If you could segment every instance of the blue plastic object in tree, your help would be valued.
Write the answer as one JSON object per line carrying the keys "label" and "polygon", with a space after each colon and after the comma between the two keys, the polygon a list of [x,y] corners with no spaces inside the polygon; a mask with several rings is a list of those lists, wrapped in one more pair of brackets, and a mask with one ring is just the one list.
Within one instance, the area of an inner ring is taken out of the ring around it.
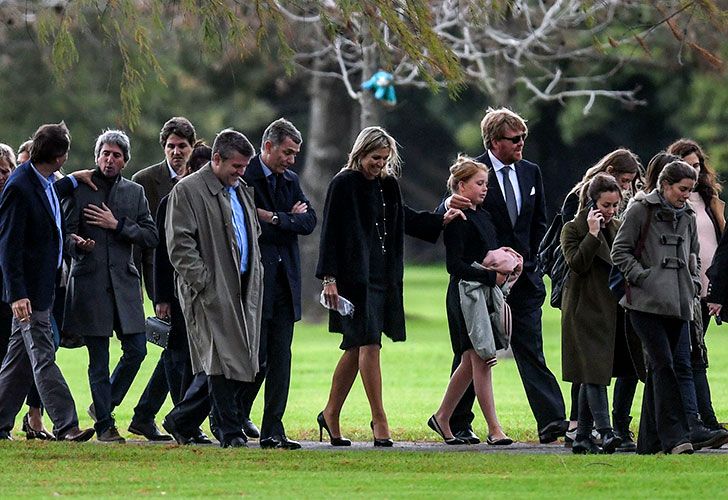
{"label": "blue plastic object in tree", "polygon": [[393,75],[388,72],[380,70],[373,74],[371,78],[361,84],[361,88],[368,90],[372,90],[376,99],[383,100],[388,104],[392,105],[396,104],[396,95],[393,81],[394,79]]}

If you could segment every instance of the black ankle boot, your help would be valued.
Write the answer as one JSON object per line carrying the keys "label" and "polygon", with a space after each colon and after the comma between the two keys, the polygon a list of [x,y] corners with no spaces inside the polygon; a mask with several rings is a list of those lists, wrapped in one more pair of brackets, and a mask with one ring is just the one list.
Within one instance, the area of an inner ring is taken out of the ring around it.
{"label": "black ankle boot", "polygon": [[605,429],[600,429],[599,432],[602,437],[602,449],[604,453],[609,454],[614,453],[621,443],[622,441],[621,437],[617,436],[614,431],[610,427]]}
{"label": "black ankle boot", "polygon": [[615,435],[621,438],[621,443],[616,449],[617,452],[636,452],[636,444],[634,440],[634,433],[630,431],[629,426],[633,417],[627,417],[624,419],[614,419],[613,422],[614,427],[613,430]]}
{"label": "black ankle boot", "polygon": [[717,445],[721,441],[724,443],[725,436],[724,431],[718,430],[712,430],[705,426],[698,416],[688,416],[688,422],[690,431],[689,436],[694,449],[696,450]]}

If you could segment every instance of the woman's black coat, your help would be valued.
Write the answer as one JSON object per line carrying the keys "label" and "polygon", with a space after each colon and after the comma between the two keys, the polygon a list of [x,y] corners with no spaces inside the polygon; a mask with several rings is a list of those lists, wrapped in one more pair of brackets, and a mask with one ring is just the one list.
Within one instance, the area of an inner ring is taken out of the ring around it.
{"label": "woman's black coat", "polygon": [[[382,203],[378,193],[370,189],[370,182],[359,171],[344,169],[333,178],[329,186],[324,209],[318,262],[316,276],[321,279],[325,276],[336,277],[338,294],[351,301],[355,307],[355,314],[367,319],[370,250],[372,245],[381,245],[375,227],[378,203]],[[403,234],[407,234],[433,243],[437,241],[442,227],[443,216],[425,212],[417,212],[404,205],[397,179],[391,176],[380,179],[386,205],[387,235],[387,266],[386,270],[387,296],[384,314],[384,333],[394,341],[404,341],[406,337],[403,303],[403,277],[404,253]],[[342,332],[341,316],[335,311],[329,311],[329,332]]]}

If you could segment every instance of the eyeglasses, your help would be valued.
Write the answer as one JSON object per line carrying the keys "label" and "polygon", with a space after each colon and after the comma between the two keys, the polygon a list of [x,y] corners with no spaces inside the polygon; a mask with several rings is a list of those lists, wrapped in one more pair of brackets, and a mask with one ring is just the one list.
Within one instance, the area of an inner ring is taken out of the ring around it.
{"label": "eyeglasses", "polygon": [[508,140],[512,142],[513,144],[517,144],[522,141],[525,142],[526,139],[528,134],[524,133],[525,134],[518,135],[511,137],[504,137],[506,136],[499,138],[502,140]]}

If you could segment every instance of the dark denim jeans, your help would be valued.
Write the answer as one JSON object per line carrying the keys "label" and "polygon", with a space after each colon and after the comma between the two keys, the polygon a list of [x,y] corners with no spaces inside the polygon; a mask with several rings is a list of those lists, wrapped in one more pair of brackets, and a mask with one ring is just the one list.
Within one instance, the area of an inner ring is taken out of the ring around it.
{"label": "dark denim jeans", "polygon": [[109,337],[85,336],[85,341],[89,354],[89,361],[88,374],[93,403],[97,421],[95,427],[97,434],[102,433],[114,424],[112,413],[113,409],[120,404],[130,387],[146,355],[146,338],[144,332],[134,334],[118,334],[123,354],[114,370],[113,374],[109,376]]}

